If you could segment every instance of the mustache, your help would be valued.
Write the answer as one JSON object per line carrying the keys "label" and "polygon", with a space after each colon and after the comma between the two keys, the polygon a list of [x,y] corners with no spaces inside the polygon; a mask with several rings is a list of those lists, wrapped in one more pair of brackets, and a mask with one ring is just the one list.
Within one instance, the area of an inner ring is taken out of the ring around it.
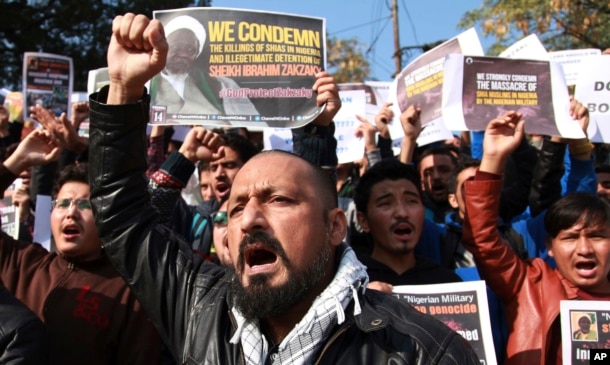
{"label": "mustache", "polygon": [[248,245],[257,243],[262,245],[265,248],[273,252],[283,261],[286,266],[289,266],[289,260],[285,251],[281,245],[280,241],[270,234],[263,231],[257,231],[253,233],[245,235],[240,242],[238,256],[237,265],[239,270],[243,271],[245,264],[245,250]]}
{"label": "mustache", "polygon": [[390,230],[393,231],[400,225],[405,224],[409,226],[412,231],[416,230],[415,229],[415,226],[411,221],[403,219],[399,220],[397,220],[392,223],[390,227]]}

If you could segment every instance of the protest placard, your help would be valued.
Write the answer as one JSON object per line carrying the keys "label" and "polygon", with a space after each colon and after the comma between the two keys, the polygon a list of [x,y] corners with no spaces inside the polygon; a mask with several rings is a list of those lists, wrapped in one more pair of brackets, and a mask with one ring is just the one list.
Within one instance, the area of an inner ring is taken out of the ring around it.
{"label": "protest placard", "polygon": [[597,56],[601,55],[601,50],[597,49],[576,49],[574,50],[566,50],[549,52],[549,56],[550,60],[559,63],[562,67],[567,85],[572,86],[576,84],[580,70],[583,69],[581,64],[584,59],[591,56]]}
{"label": "protest placard", "polygon": [[21,178],[17,178],[4,192],[2,199],[0,199],[1,227],[2,231],[13,238],[18,240],[19,234],[20,223],[19,220],[19,209],[12,203],[12,196],[15,190],[16,190],[21,186],[22,182]]}
{"label": "protest placard", "polygon": [[73,85],[73,67],[72,58],[54,54],[45,53],[25,52],[23,60],[23,96],[24,100],[23,105],[24,120],[31,120],[29,117],[29,108],[37,104],[41,105],[47,109],[51,109],[58,116],[65,112],[69,119],[71,110],[70,102]]}
{"label": "protest placard", "polygon": [[546,49],[539,39],[536,34],[531,34],[514,43],[499,54],[499,57],[513,59],[522,59],[546,61],[549,61],[549,55]]}
{"label": "protest placard", "polygon": [[347,163],[359,160],[364,157],[364,141],[362,137],[355,137],[355,130],[361,122],[356,117],[356,115],[364,116],[366,112],[366,94],[364,89],[358,90],[340,90],[339,94],[342,104],[341,108],[334,118],[335,128],[335,137],[337,140],[337,157],[339,163]]}
{"label": "protest placard", "polygon": [[589,56],[582,61],[578,78],[575,85],[575,98],[583,103],[588,108],[590,116],[590,121],[587,133],[588,137],[592,142],[605,143],[610,143],[610,55]]}
{"label": "protest placard", "polygon": [[51,212],[52,208],[51,201],[51,196],[45,195],[36,195],[36,218],[34,222],[34,229],[33,240],[41,245],[50,252],[53,249],[51,241],[51,236],[52,236],[50,224]]}
{"label": "protest placard", "polygon": [[479,357],[481,364],[490,365],[496,365],[496,359],[491,330],[486,288],[484,280],[474,281],[427,285],[417,285],[397,286],[393,287],[394,296],[408,303],[421,312],[433,316],[461,335],[467,340]]}
{"label": "protest placard", "polygon": [[[334,118],[335,128],[334,136],[337,141],[337,146],[336,150],[339,163],[346,163],[361,159],[364,155],[364,142],[362,138],[355,137],[355,130],[361,122],[356,118],[356,114],[361,116],[365,115],[366,94],[363,88],[359,90],[350,90],[338,91],[342,102],[342,107]],[[292,132],[287,128],[265,128],[263,131],[264,150],[277,149],[292,152]]]}
{"label": "protest placard", "polygon": [[315,82],[315,74],[325,69],[326,63],[325,42],[325,19],[279,13],[206,7],[181,9],[154,12],[154,17],[163,23],[169,46],[168,60],[165,69],[150,81],[151,105],[151,124],[192,124],[225,126],[294,128],[311,122],[321,113],[322,107],[316,107],[316,95],[312,89]]}
{"label": "protest placard", "polygon": [[489,121],[510,110],[514,110],[522,114],[525,121],[525,131],[528,133],[569,138],[584,138],[584,134],[577,122],[571,118],[569,113],[570,101],[561,66],[555,62],[491,57],[466,56],[458,54],[450,54],[445,61],[445,81],[443,85],[443,115],[451,115],[451,118],[445,118],[445,125],[452,130],[484,130]]}
{"label": "protest placard", "polygon": [[[453,137],[452,132],[446,128],[442,118],[440,117],[422,127],[422,129],[416,141],[417,146],[424,146],[432,143],[449,139]],[[392,122],[389,126],[389,130],[392,141],[392,147],[394,155],[398,155],[400,153],[401,143],[404,137],[404,132],[400,120],[401,111],[396,98],[396,91],[397,83],[393,82],[390,86],[389,102],[393,103],[391,107],[394,113],[394,118]]]}
{"label": "protest placard", "polygon": [[472,28],[421,55],[403,69],[394,79],[397,103],[401,112],[407,109],[409,105],[413,104],[422,109],[421,114],[422,125],[441,119],[441,103],[443,79],[443,64],[445,56],[452,53],[475,55],[483,55],[482,47],[475,29]]}
{"label": "protest placard", "polygon": [[564,365],[581,364],[589,364],[592,359],[591,355],[595,349],[603,349],[610,354],[610,302],[606,301],[562,300],[560,304],[561,333],[562,347],[562,362]]}
{"label": "protest placard", "polygon": [[110,82],[107,66],[106,67],[88,71],[87,93],[90,94],[94,93],[100,90],[103,86],[108,85]]}
{"label": "protest placard", "polygon": [[5,97],[3,105],[7,110],[9,114],[9,122],[23,122],[23,93],[13,91],[8,93]]}

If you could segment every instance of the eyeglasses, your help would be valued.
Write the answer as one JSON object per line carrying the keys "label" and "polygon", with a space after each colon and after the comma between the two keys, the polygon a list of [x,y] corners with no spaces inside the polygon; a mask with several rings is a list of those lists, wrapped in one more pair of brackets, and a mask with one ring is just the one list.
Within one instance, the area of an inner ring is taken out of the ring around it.
{"label": "eyeglasses", "polygon": [[91,202],[87,199],[72,200],[70,199],[60,199],[58,200],[52,200],[51,205],[53,209],[63,210],[67,210],[71,209],[73,205],[80,211],[88,210],[92,209]]}
{"label": "eyeglasses", "polygon": [[226,211],[218,211],[211,214],[212,220],[214,225],[219,227],[223,227],[227,226],[228,222],[228,218],[227,213]]}

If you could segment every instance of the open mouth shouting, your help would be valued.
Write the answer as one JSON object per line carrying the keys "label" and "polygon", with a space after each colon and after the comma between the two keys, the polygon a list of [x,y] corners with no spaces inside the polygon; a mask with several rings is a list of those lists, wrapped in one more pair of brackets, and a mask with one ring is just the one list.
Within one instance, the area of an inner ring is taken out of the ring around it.
{"label": "open mouth shouting", "polygon": [[402,241],[406,241],[412,238],[414,232],[414,228],[410,223],[406,222],[396,222],[398,223],[394,223],[391,227],[391,230],[394,235],[398,240]]}
{"label": "open mouth shouting", "polygon": [[591,260],[582,260],[584,261],[580,261],[575,264],[575,268],[578,275],[584,278],[591,278],[595,276],[597,266],[595,262]]}
{"label": "open mouth shouting", "polygon": [[230,191],[230,186],[228,183],[221,181],[217,182],[214,187],[217,194],[220,198],[224,198],[224,197],[229,195]]}
{"label": "open mouth shouting", "polygon": [[62,232],[63,238],[67,241],[73,241],[79,238],[81,232],[80,228],[77,224],[71,223],[64,226],[63,225]]}
{"label": "open mouth shouting", "polygon": [[265,232],[259,231],[249,235],[244,236],[240,244],[240,249],[238,263],[240,271],[248,276],[260,274],[270,274],[278,270],[281,262],[283,262],[287,265],[288,261],[285,252],[277,239]]}

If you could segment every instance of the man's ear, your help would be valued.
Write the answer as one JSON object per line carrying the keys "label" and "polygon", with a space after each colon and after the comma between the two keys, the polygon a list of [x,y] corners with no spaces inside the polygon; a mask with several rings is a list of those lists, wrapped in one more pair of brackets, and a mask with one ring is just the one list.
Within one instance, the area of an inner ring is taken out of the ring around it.
{"label": "man's ear", "polygon": [[357,213],[357,220],[364,233],[370,233],[370,228],[368,224],[368,221],[364,213],[363,213],[359,211]]}
{"label": "man's ear", "polygon": [[342,242],[345,240],[347,232],[347,220],[345,214],[342,209],[338,208],[334,208],[328,213],[330,225],[329,226],[329,232],[331,244],[334,246],[338,246]]}
{"label": "man's ear", "polygon": [[547,243],[546,245],[548,250],[547,251],[549,256],[554,258],[554,255],[552,247],[552,240],[549,238],[547,238]]}
{"label": "man's ear", "polygon": [[456,209],[460,208],[459,207],[457,200],[456,194],[450,194],[452,193],[448,194],[448,201],[452,208]]}

